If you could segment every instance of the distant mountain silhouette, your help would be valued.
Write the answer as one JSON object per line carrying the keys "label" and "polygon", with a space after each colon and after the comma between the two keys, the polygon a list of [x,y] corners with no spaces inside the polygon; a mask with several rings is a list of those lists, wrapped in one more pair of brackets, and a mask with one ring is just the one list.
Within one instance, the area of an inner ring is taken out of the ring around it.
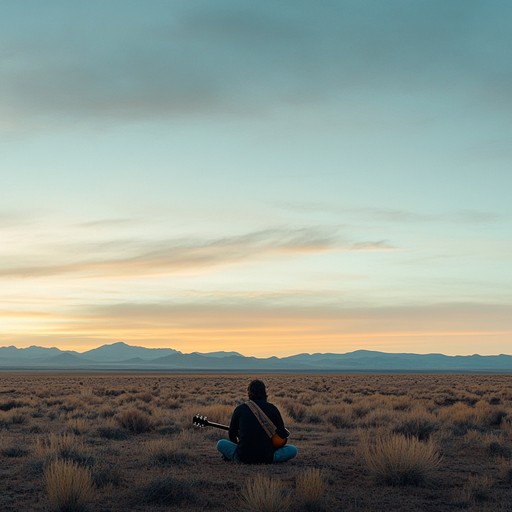
{"label": "distant mountain silhouette", "polygon": [[102,363],[111,362],[120,362],[131,359],[138,358],[147,361],[161,357],[178,353],[176,350],[168,348],[149,348],[137,346],[131,346],[123,342],[119,342],[108,345],[104,345],[94,349],[85,352],[81,355],[90,360]]}
{"label": "distant mountain silhouette", "polygon": [[101,346],[82,353],[74,351],[62,351],[57,348],[32,347],[20,349],[13,346],[0,347],[0,369],[77,369],[175,370],[252,371],[340,371],[363,372],[395,371],[448,372],[477,372],[512,373],[512,356],[503,354],[490,356],[473,355],[467,356],[449,356],[435,353],[431,354],[391,353],[363,350],[346,353],[304,353],[280,358],[276,357],[260,358],[244,356],[237,352],[185,353],[169,348],[149,348],[129,345],[123,342],[118,342]]}

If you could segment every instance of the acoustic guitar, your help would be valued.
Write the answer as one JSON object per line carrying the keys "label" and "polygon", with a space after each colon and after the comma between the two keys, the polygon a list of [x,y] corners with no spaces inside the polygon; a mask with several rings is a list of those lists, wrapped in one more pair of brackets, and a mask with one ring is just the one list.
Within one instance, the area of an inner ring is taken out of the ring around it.
{"label": "acoustic guitar", "polygon": [[[228,431],[229,430],[229,426],[209,421],[206,416],[195,415],[192,421],[194,426],[201,427],[212,427],[217,428]],[[283,438],[276,433],[271,437],[272,446],[276,449],[281,448],[287,443],[287,438]]]}

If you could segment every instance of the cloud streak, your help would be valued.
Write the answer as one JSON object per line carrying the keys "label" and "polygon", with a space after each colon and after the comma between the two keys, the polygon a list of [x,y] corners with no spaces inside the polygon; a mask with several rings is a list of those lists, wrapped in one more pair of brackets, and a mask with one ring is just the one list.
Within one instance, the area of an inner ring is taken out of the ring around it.
{"label": "cloud streak", "polygon": [[[18,255],[14,258],[17,262],[27,260],[31,261],[23,264],[4,263],[0,269],[0,277],[20,278],[51,276],[66,274],[119,277],[127,276],[131,277],[186,272],[207,272],[218,267],[271,258],[279,258],[319,253],[330,251],[386,251],[395,249],[390,243],[382,240],[347,243],[340,239],[336,230],[315,228],[293,230],[285,229],[271,229],[235,236],[211,239],[187,239],[152,241],[123,241],[104,243],[90,243],[59,247],[54,245],[48,252],[55,261],[47,263],[48,258],[42,250],[42,257]],[[38,263],[32,264],[35,259]]]}
{"label": "cloud streak", "polygon": [[393,224],[434,224],[473,225],[479,225],[492,224],[505,220],[505,216],[494,212],[472,209],[449,211],[438,213],[427,213],[410,210],[391,208],[383,208],[363,207],[353,208],[334,205],[330,206],[324,203],[306,202],[287,202],[275,204],[278,208],[297,213],[323,213],[345,219],[354,218],[365,221],[382,222]]}

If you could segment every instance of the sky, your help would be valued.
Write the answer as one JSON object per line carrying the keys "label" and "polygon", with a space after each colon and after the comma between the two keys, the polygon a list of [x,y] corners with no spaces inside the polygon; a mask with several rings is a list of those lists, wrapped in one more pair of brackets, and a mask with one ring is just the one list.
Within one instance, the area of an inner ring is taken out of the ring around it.
{"label": "sky", "polygon": [[512,354],[512,31],[512,3],[506,0],[323,0],[318,2],[298,0],[118,0],[81,2],[64,0],[1,0],[0,9],[0,346],[53,346],[80,351],[119,341],[150,347],[169,347],[185,352],[233,351],[261,357],[321,352],[343,353],[360,349],[399,352],[462,354]]}

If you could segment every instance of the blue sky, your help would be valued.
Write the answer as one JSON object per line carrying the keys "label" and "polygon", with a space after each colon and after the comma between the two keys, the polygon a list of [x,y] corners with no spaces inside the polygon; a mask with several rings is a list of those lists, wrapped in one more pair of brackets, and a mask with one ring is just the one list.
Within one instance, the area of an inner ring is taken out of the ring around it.
{"label": "blue sky", "polygon": [[118,340],[150,346],[169,346],[183,351],[234,350],[253,355],[282,355],[300,352],[344,352],[361,348],[395,352],[508,353],[512,332],[512,208],[509,196],[512,185],[512,37],[509,30],[512,6],[506,1],[281,1],[174,1],[44,2],[4,1],[0,8],[0,344],[57,346],[79,350]]}

